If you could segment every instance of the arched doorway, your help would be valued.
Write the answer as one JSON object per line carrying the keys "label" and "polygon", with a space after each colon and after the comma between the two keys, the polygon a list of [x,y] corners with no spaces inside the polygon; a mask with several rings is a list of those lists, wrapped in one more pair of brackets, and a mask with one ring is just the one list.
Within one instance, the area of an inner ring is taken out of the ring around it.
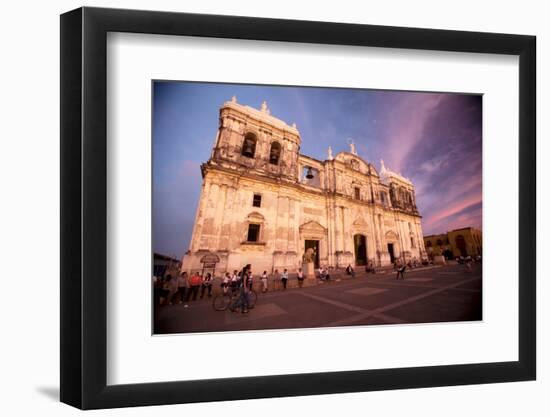
{"label": "arched doorway", "polygon": [[457,249],[460,251],[461,256],[468,256],[467,250],[466,247],[466,243],[465,239],[463,235],[458,235],[457,237],[456,235],[455,241]]}
{"label": "arched doorway", "polygon": [[366,236],[361,234],[356,234],[354,236],[354,240],[355,262],[356,266],[363,266],[367,264],[367,247]]}
{"label": "arched doorway", "polygon": [[401,249],[400,245],[398,245],[398,241],[399,237],[396,233],[392,231],[388,231],[385,236],[386,243],[387,245],[387,249],[391,263],[394,263],[399,256],[402,256]]}

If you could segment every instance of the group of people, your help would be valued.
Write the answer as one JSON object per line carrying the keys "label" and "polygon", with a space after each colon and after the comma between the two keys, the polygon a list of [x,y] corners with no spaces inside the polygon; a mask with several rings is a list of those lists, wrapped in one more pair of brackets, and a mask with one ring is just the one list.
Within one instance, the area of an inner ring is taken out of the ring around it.
{"label": "group of people", "polygon": [[194,273],[190,276],[185,272],[181,272],[176,278],[169,274],[164,277],[153,277],[153,283],[155,303],[156,306],[163,305],[170,305],[176,302],[180,304],[193,300],[197,300],[200,292],[200,299],[204,298],[205,294],[209,297],[212,297],[212,290],[213,278],[211,273],[202,274],[198,272]]}
{"label": "group of people", "polygon": [[[247,264],[248,268],[244,267],[242,271],[233,270],[233,274],[226,272],[222,279],[221,286],[224,294],[227,294],[229,291],[236,292],[243,284],[250,292],[253,288],[253,275],[250,264]],[[264,276],[266,273],[264,270]],[[263,281],[263,275],[262,278]]]}
{"label": "group of people", "polygon": [[[211,273],[194,272],[190,274],[182,271],[177,277],[169,274],[164,277],[153,277],[155,305],[171,305],[177,303],[181,304],[199,298],[212,297],[212,291],[214,278]],[[252,291],[255,281],[251,266],[249,263],[241,271],[225,272],[221,278],[221,288],[224,294],[230,292],[235,296],[242,289],[247,292]],[[272,281],[277,288],[288,289],[289,271],[285,268],[281,273],[278,269],[273,270]],[[259,278],[261,285],[261,293],[268,292],[270,275],[265,269]],[[326,267],[320,266],[317,271],[318,278],[322,281],[329,281],[331,277]],[[297,283],[299,288],[303,288],[305,277],[303,270],[299,268],[296,272]],[[345,269],[347,274],[355,277],[355,271],[351,264]],[[246,301],[240,304],[247,305]],[[248,310],[247,306],[242,310]]]}

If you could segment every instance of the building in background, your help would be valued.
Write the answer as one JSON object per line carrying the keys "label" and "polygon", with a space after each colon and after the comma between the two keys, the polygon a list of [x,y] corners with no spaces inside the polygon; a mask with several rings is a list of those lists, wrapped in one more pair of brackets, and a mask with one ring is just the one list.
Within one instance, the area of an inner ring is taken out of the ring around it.
{"label": "building in background", "polygon": [[177,259],[177,258],[164,255],[157,253],[153,253],[153,276],[158,278],[162,278],[169,274],[173,277],[176,277],[179,273],[181,269],[181,260]]}
{"label": "building in background", "polygon": [[368,162],[358,156],[354,144],[350,141],[350,150],[333,156],[330,148],[324,161],[300,154],[301,136],[295,124],[290,125],[272,116],[265,101],[260,110],[239,104],[234,97],[219,109],[219,127],[210,158],[201,168],[203,180],[190,246],[183,259],[182,269],[186,271],[202,270],[204,258],[217,258],[216,270],[220,272],[239,269],[249,262],[255,272],[289,269],[292,273],[301,266],[304,253],[309,249],[313,250],[316,266],[344,267],[348,265],[361,266],[370,262],[378,266],[386,266],[398,259],[404,261],[427,258],[421,226],[421,217],[417,209],[414,185],[406,178],[386,168],[382,160],[380,173]]}
{"label": "building in background", "polygon": [[443,234],[424,236],[424,242],[428,255],[431,256],[437,251],[446,258],[450,259],[462,256],[482,256],[482,233],[479,229],[471,227],[456,229]]}

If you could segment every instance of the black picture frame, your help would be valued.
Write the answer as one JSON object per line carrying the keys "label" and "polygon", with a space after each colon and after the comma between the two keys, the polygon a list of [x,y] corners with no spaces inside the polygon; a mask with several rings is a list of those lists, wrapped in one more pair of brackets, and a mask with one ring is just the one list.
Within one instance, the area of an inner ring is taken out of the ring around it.
{"label": "black picture frame", "polygon": [[[536,45],[535,36],[454,31],[242,17],[96,8],[84,7],[61,15],[61,310],[61,401],[79,408],[88,409],[292,396],[532,380],[536,378]],[[107,122],[106,99],[107,90],[106,51],[108,32],[120,32],[328,44],[515,55],[519,56],[519,278],[519,361],[505,362],[282,375],[107,386],[107,280],[106,276],[107,216]]]}

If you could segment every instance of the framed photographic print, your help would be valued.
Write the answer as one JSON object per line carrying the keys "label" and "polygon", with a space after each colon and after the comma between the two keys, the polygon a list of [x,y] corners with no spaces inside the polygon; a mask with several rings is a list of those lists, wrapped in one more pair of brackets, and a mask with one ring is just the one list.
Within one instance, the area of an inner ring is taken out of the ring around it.
{"label": "framed photographic print", "polygon": [[[533,380],[536,374],[535,259],[535,38],[530,36],[145,11],[83,8],[61,15],[61,401],[85,409]],[[190,358],[197,360],[169,361],[173,355]]]}

